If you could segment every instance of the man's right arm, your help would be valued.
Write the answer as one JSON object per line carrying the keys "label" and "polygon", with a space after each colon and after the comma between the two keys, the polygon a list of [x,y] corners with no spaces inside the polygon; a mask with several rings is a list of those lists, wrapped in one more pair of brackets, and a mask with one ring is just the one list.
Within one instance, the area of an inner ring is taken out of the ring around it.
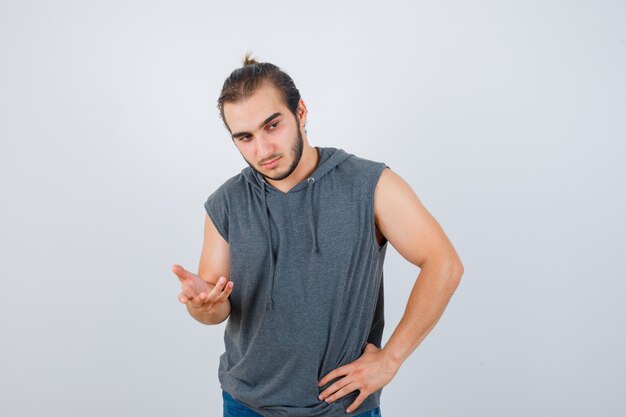
{"label": "man's right arm", "polygon": [[230,280],[230,254],[229,245],[220,234],[209,217],[205,213],[204,241],[197,275],[185,270],[180,265],[174,265],[173,270],[181,281],[182,289],[179,300],[186,304],[189,314],[198,321],[208,325],[222,323],[230,314],[231,306],[228,297],[232,291],[233,284]]}

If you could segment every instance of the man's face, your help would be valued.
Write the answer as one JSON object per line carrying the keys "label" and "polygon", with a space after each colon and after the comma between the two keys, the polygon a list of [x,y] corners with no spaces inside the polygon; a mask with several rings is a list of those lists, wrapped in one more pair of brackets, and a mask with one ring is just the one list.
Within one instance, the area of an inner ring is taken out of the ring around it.
{"label": "man's face", "polygon": [[296,168],[302,155],[303,147],[303,140],[299,119],[291,112],[283,101],[277,89],[268,83],[256,90],[249,98],[233,103],[224,103],[224,118],[231,131],[234,142],[243,157],[250,166],[265,177],[277,181],[287,178]]}

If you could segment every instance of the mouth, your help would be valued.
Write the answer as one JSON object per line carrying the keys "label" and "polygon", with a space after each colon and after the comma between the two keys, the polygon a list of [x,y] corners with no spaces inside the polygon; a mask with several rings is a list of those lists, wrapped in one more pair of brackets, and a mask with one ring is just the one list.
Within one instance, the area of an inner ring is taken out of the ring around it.
{"label": "mouth", "polygon": [[277,157],[277,158],[271,160],[267,162],[261,164],[262,167],[267,168],[271,168],[275,167],[281,157]]}

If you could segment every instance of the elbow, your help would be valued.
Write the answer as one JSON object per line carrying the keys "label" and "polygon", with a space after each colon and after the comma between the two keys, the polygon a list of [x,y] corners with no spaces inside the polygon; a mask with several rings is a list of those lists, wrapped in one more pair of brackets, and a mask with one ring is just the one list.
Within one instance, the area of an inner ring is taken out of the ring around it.
{"label": "elbow", "polygon": [[453,272],[454,270],[453,274],[459,282],[464,272],[464,267],[461,261],[459,259],[454,265]]}
{"label": "elbow", "polygon": [[450,275],[451,285],[451,289],[452,293],[454,293],[459,285],[461,280],[461,278],[464,272],[464,267],[460,260],[458,260],[458,261],[454,263],[452,267],[452,271]]}
{"label": "elbow", "polygon": [[429,262],[422,265],[421,269],[427,269],[432,271],[435,275],[439,277],[439,282],[446,287],[452,292],[454,292],[459,284],[464,271],[464,267],[458,256],[452,259],[442,260],[438,262]]}
{"label": "elbow", "polygon": [[460,283],[461,278],[464,272],[464,267],[460,260],[457,259],[446,263],[443,269],[446,272],[443,274],[446,278],[447,284],[451,289],[452,292],[454,292]]}

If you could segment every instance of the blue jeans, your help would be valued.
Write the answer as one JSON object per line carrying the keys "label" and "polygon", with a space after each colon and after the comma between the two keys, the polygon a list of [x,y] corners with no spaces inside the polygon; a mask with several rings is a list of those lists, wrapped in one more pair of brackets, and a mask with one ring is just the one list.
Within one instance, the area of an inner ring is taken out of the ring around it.
{"label": "blue jeans", "polygon": [[[222,391],[223,401],[224,402],[223,409],[224,412],[223,417],[263,417],[263,416],[251,410],[243,404],[235,399],[229,394],[225,391]],[[381,417],[381,413],[380,408],[375,409],[352,417]],[[352,415],[350,414],[346,414],[347,416]]]}

